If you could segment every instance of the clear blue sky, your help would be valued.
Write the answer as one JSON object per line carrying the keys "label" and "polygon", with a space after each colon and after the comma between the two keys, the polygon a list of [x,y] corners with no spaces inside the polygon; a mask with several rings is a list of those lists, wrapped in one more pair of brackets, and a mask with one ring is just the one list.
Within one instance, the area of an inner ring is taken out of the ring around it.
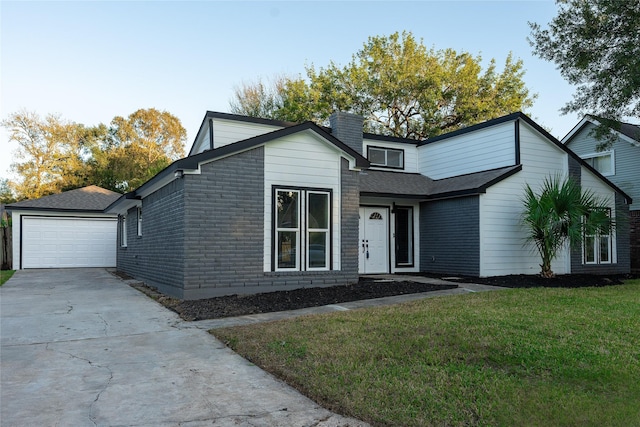
{"label": "clear blue sky", "polygon": [[[126,116],[140,108],[156,108],[176,115],[188,132],[187,150],[207,110],[228,112],[234,86],[279,74],[303,75],[305,64],[323,67],[332,61],[345,66],[370,36],[389,35],[396,31],[409,30],[428,47],[439,49],[449,48],[481,55],[485,62],[494,57],[500,71],[509,52],[524,61],[526,85],[539,96],[528,115],[558,138],[564,136],[581,118],[574,115],[561,116],[558,110],[571,98],[573,91],[552,64],[534,57],[526,38],[530,34],[529,21],[546,25],[556,14],[556,4],[550,0],[535,1],[416,1],[406,2],[374,1],[271,2],[219,1],[178,2],[143,1],[139,2],[22,2],[2,1],[0,5],[1,31],[0,62],[1,95],[0,114],[3,120],[11,113],[24,109],[44,115],[56,112],[66,119],[87,125],[108,124],[115,115]],[[6,130],[0,131],[0,177],[11,177],[7,169],[14,160],[15,145],[9,144]]]}

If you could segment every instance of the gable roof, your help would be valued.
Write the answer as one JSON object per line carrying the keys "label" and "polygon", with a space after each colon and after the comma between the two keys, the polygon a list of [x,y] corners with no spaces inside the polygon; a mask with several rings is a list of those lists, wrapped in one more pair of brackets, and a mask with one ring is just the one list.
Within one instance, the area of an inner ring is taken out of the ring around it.
{"label": "gable roof", "polygon": [[551,143],[566,153],[572,158],[596,175],[600,179],[626,199],[627,203],[632,204],[632,198],[614,184],[565,145],[543,128],[525,114],[521,112],[517,112],[508,115],[484,122],[422,141],[418,146],[421,146],[435,142],[444,140],[461,135],[499,124],[514,121],[521,121],[527,124],[544,137]]}
{"label": "gable roof", "polygon": [[522,169],[522,165],[516,165],[436,180],[417,173],[404,173],[374,170],[368,170],[360,174],[360,189],[361,195],[372,196],[387,196],[426,199],[430,200],[479,194],[486,192],[487,188],[516,173]]}
{"label": "gable roof", "polygon": [[[624,140],[636,146],[640,146],[640,125],[622,122],[617,122],[620,127],[619,129],[613,129],[612,131],[617,133]],[[586,115],[582,120],[567,133],[562,139],[562,143],[566,145],[571,142],[572,139],[589,124],[597,125],[601,124],[598,117],[593,115]]]}
{"label": "gable roof", "polygon": [[147,191],[158,186],[164,185],[176,175],[187,170],[197,170],[200,164],[246,151],[263,145],[271,141],[290,135],[306,131],[310,131],[318,135],[343,152],[354,158],[357,167],[367,168],[370,162],[356,151],[312,122],[308,121],[297,125],[293,125],[288,127],[223,146],[217,149],[209,150],[180,159],[172,163],[134,191],[123,195],[108,206],[107,210],[117,209],[121,205],[133,205]]}
{"label": "gable roof", "polygon": [[284,128],[294,126],[300,123],[289,122],[271,119],[260,118],[235,114],[211,111],[207,111],[204,117],[200,127],[195,137],[188,155],[189,156],[193,155],[194,148],[202,133],[206,129],[208,129],[206,125],[210,119],[215,119],[232,120],[232,121],[249,123],[266,125]]}
{"label": "gable roof", "polygon": [[36,210],[78,212],[102,212],[112,203],[122,196],[122,194],[94,185],[89,186],[43,197],[36,199],[26,200],[14,203],[6,206],[7,210]]}

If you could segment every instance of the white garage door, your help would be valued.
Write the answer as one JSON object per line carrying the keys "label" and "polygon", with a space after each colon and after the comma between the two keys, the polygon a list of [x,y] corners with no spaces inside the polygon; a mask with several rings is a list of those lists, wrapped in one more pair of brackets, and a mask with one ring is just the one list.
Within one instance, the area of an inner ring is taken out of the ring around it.
{"label": "white garage door", "polygon": [[55,268],[78,267],[112,267],[116,265],[116,243],[117,223],[116,219],[46,217],[22,217],[22,268]]}

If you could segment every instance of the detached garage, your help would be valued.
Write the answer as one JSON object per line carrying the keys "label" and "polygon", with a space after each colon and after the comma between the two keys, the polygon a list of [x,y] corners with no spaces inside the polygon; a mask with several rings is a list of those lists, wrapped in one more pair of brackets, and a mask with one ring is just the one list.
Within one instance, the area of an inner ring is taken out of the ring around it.
{"label": "detached garage", "polygon": [[117,217],[113,215],[104,213],[104,209],[120,197],[120,194],[97,186],[91,186],[67,192],[12,204],[5,207],[12,212],[13,250],[13,269],[42,268],[107,267],[116,267],[116,251]]}

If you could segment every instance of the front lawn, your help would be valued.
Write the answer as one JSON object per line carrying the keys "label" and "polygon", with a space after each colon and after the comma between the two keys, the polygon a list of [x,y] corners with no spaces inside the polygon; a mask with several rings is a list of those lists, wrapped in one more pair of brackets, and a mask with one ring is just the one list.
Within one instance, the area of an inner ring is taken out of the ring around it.
{"label": "front lawn", "polygon": [[453,425],[567,425],[619,426],[640,425],[640,280],[634,280],[625,285],[594,288],[566,289],[544,288],[520,289],[427,299],[402,305],[298,318],[292,320],[215,330],[214,334],[246,358],[281,378],[327,408],[378,425],[398,426]]}
{"label": "front lawn", "polygon": [[15,270],[0,270],[0,286],[1,286],[12,277],[15,272]]}

